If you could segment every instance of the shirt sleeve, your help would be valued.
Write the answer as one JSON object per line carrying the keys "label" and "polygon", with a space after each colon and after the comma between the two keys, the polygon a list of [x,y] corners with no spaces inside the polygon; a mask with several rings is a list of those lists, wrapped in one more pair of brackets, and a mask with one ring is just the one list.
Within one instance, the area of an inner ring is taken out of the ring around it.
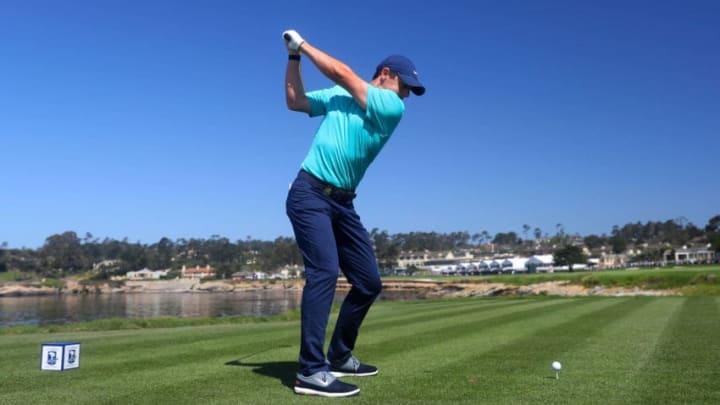
{"label": "shirt sleeve", "polygon": [[326,107],[328,103],[331,96],[331,89],[323,89],[306,93],[306,97],[308,98],[310,104],[311,110],[309,114],[310,117],[314,117],[319,116],[326,115],[327,111]]}
{"label": "shirt sleeve", "polygon": [[394,92],[390,90],[382,89],[369,85],[368,88],[368,93],[366,113],[366,118],[374,124],[383,135],[391,135],[399,123],[404,112],[404,104],[401,98]]}

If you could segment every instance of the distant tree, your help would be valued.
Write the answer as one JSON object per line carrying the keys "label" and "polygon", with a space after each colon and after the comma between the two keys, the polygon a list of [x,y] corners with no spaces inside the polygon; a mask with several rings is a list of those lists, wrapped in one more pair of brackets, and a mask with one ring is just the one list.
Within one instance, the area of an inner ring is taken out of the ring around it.
{"label": "distant tree", "polygon": [[578,246],[572,245],[567,245],[562,248],[556,251],[553,255],[554,263],[560,266],[568,266],[571,273],[575,264],[583,264],[587,263],[588,258],[583,252],[582,248]]}
{"label": "distant tree", "polygon": [[158,257],[158,261],[157,268],[163,269],[170,268],[171,266],[172,259],[175,253],[175,247],[173,243],[169,238],[164,237],[157,243],[156,247]]}
{"label": "distant tree", "polygon": [[720,254],[720,232],[718,232],[713,235],[710,240],[711,249],[716,252]]}
{"label": "distant tree", "polygon": [[493,239],[492,242],[499,245],[504,245],[509,246],[518,244],[521,241],[516,233],[511,231],[506,233],[497,233]]}
{"label": "distant tree", "polygon": [[717,215],[709,219],[708,223],[705,227],[705,232],[720,232],[720,215]]}
{"label": "distant tree", "polygon": [[540,240],[542,236],[542,230],[538,227],[537,227],[533,230],[533,234],[536,240]]}
{"label": "distant tree", "polygon": [[414,265],[409,265],[405,271],[405,273],[409,276],[411,276],[420,271],[420,269]]}
{"label": "distant tree", "polygon": [[[215,263],[231,264],[237,255],[235,247],[229,240],[230,239],[217,235],[213,235],[210,240],[206,241],[204,245],[205,245],[203,250],[205,251],[209,261]],[[284,243],[284,240],[276,240],[276,244],[280,244]]]}
{"label": "distant tree", "polygon": [[486,243],[491,240],[491,238],[490,234],[487,230],[483,230],[481,233],[481,239],[482,237],[481,243]]}
{"label": "distant tree", "polygon": [[523,224],[522,228],[523,230],[523,235],[526,240],[528,239],[528,232],[530,231],[531,227],[531,226],[527,224]]}
{"label": "distant tree", "polygon": [[81,271],[89,268],[87,259],[83,252],[80,239],[74,231],[67,231],[66,232],[48,237],[42,249],[50,268],[64,271],[72,273]]}
{"label": "distant tree", "polygon": [[589,248],[587,249],[593,249],[601,247],[606,244],[606,238],[595,235],[589,235],[584,238],[583,239],[584,244]]}
{"label": "distant tree", "polygon": [[375,227],[370,234],[371,239],[373,242],[379,267],[382,269],[394,269],[397,265],[397,260],[400,254],[401,248],[401,244],[399,240],[390,236],[386,230],[380,231]]}
{"label": "distant tree", "polygon": [[634,256],[631,260],[635,262],[648,261],[648,262],[659,261],[663,260],[663,255],[666,249],[660,248],[651,248],[645,250],[638,254]]}
{"label": "distant tree", "polygon": [[619,236],[612,236],[609,241],[612,247],[612,251],[613,253],[618,254],[624,253],[627,249],[627,242],[623,237]]}
{"label": "distant tree", "polygon": [[278,268],[286,266],[302,265],[303,261],[301,253],[294,238],[285,237],[276,238],[272,246],[272,254],[275,259],[274,268]]}
{"label": "distant tree", "polygon": [[6,272],[7,270],[6,260],[5,258],[6,254],[5,245],[3,244],[0,248],[0,272]]}
{"label": "distant tree", "polygon": [[710,219],[705,227],[705,231],[712,250],[716,252],[720,252],[720,215],[716,215]]}
{"label": "distant tree", "polygon": [[[0,271],[18,270],[53,277],[93,270],[95,264],[108,261],[94,277],[101,279],[144,267],[155,269],[170,268],[177,270],[183,266],[210,265],[220,271],[221,277],[243,270],[256,270],[271,271],[286,265],[302,265],[302,259],[294,239],[281,237],[273,241],[256,240],[249,236],[244,240],[231,241],[216,234],[209,239],[179,239],[174,242],[164,237],[156,244],[129,243],[127,239],[115,240],[107,238],[100,240],[87,231],[82,238],[70,230],[61,234],[51,235],[40,249],[7,249],[7,242],[0,243]],[[562,224],[556,224],[557,234],[553,238],[534,227],[533,234],[538,243],[544,238],[549,239],[538,251],[545,251],[552,245],[566,247],[581,238],[587,248],[593,249],[609,245],[613,253],[625,253],[630,246],[642,244],[642,251],[634,260],[662,260],[663,251],[694,243],[709,244],[714,251],[720,252],[720,214],[709,218],[707,225],[699,228],[682,216],[672,220],[628,223],[622,226],[613,225],[611,236],[590,235],[585,237],[566,234]],[[501,251],[516,254],[533,254],[536,244],[526,243],[513,232],[499,233],[493,237],[486,231],[471,235],[467,232],[438,233],[434,232],[417,232],[394,234],[374,229],[371,234],[380,266],[389,268],[394,267],[401,249],[417,251],[443,251],[460,249],[491,241],[500,246]],[[523,224],[522,231],[527,240],[531,225]]]}

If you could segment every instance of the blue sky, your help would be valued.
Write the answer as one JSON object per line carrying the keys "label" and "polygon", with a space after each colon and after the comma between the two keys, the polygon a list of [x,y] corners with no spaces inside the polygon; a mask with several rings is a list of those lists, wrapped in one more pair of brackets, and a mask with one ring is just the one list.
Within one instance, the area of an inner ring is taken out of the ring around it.
{"label": "blue sky", "polygon": [[[408,99],[402,122],[359,186],[356,206],[366,226],[394,233],[418,231],[521,232],[524,223],[553,235],[559,222],[568,233],[601,234],[629,222],[661,221],[683,217],[701,227],[720,212],[719,163],[720,121],[720,1],[361,1],[78,1],[4,0],[0,5],[0,219],[0,241],[12,247],[40,247],[48,236],[70,230],[99,237],[153,243],[162,238],[209,238],[215,234],[235,240],[249,237],[266,240],[293,235],[284,208],[285,196],[320,121],[285,109],[283,87],[286,52],[280,37],[283,29],[296,28],[309,42],[347,63],[368,81],[377,63],[388,54],[401,53],[413,59],[428,93]],[[306,59],[303,64],[306,90],[331,86]]]}

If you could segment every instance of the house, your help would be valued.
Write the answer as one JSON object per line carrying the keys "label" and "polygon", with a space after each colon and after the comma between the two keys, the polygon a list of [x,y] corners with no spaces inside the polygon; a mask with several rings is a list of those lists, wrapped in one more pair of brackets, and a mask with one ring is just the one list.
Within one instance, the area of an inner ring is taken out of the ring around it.
{"label": "house", "polygon": [[409,267],[422,267],[428,259],[428,251],[421,252],[417,252],[409,251],[400,254],[397,262],[398,268],[405,269]]}
{"label": "house", "polygon": [[186,266],[182,266],[182,279],[201,279],[215,277],[216,270],[208,265],[205,267],[201,267],[197,266],[193,268],[186,268]]}
{"label": "house", "polygon": [[231,276],[233,280],[240,281],[244,280],[249,281],[259,280],[263,280],[267,279],[267,274],[263,272],[256,271],[252,272],[244,271],[246,272],[241,272],[233,273]]}
{"label": "house", "polygon": [[684,246],[683,248],[674,250],[665,256],[665,260],[674,262],[680,264],[712,263],[715,258],[715,253],[707,248],[688,248]]}
{"label": "house", "polygon": [[430,270],[434,273],[449,272],[456,272],[461,270],[456,265],[463,263],[472,261],[474,257],[472,253],[468,251],[446,251],[432,252],[428,251],[418,252],[409,251],[403,252],[399,255],[397,263],[398,268],[403,270],[409,267],[416,267]]}
{"label": "house", "polygon": [[282,279],[292,279],[300,277],[305,268],[303,268],[296,264],[294,265],[286,265],[279,269],[271,278]]}
{"label": "house", "polygon": [[168,274],[168,270],[162,270],[154,271],[147,268],[137,271],[131,271],[126,274],[127,280],[158,280]]}
{"label": "house", "polygon": [[252,274],[253,273],[244,271],[245,272],[237,272],[232,274],[231,276],[232,280],[239,281],[252,279]]}
{"label": "house", "polygon": [[602,253],[599,259],[598,267],[604,269],[616,269],[625,267],[628,259],[627,255],[624,254]]}

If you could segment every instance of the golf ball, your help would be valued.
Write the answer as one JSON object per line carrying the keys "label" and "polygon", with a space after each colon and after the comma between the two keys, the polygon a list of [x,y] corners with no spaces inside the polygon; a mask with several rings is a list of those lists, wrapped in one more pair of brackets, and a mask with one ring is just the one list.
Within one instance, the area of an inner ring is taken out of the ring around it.
{"label": "golf ball", "polygon": [[562,367],[561,363],[559,361],[556,361],[552,362],[552,369],[555,371],[560,371]]}

